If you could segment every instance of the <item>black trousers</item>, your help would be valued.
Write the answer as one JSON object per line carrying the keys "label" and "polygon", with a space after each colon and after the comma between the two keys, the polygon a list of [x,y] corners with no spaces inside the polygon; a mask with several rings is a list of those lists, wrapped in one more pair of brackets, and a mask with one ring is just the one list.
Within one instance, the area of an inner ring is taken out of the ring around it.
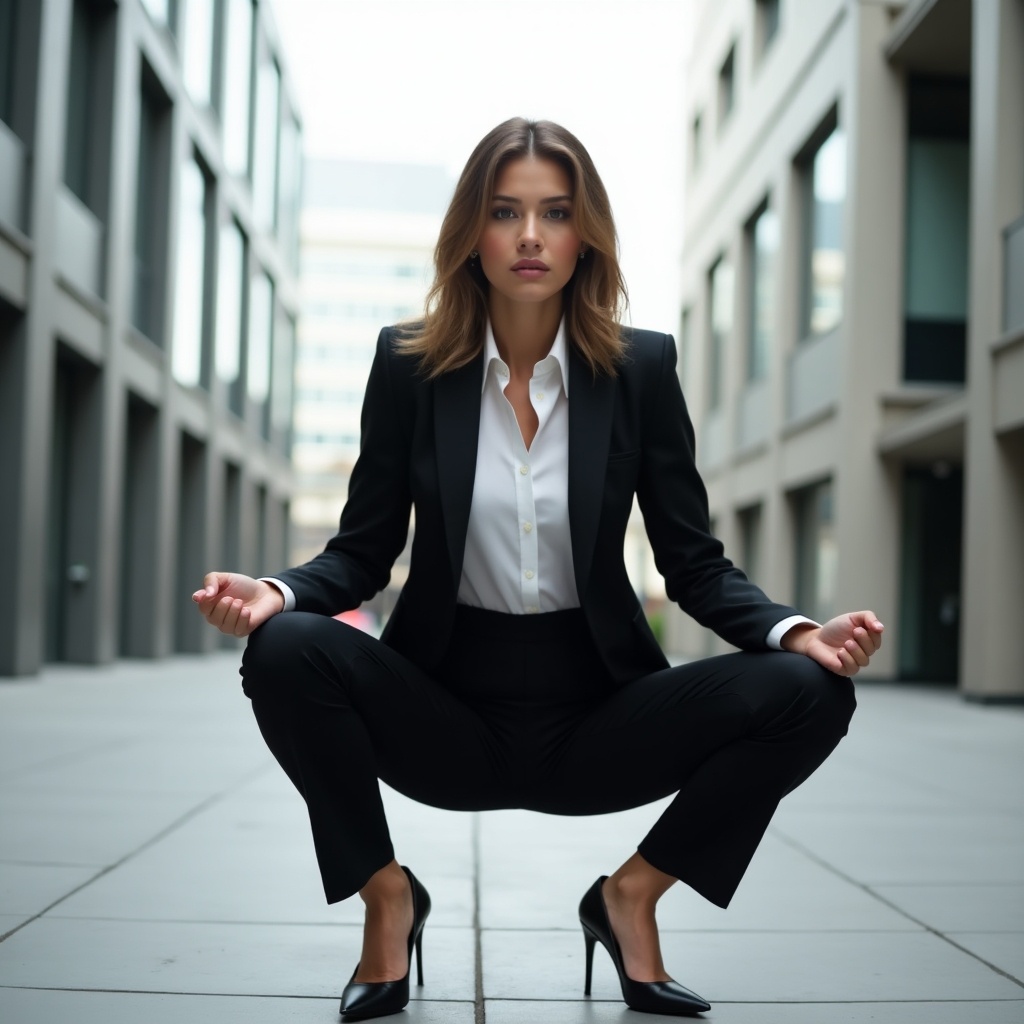
{"label": "black trousers", "polygon": [[851,680],[833,675],[804,656],[781,652],[737,653],[666,669],[617,687],[606,677],[579,609],[524,617],[460,607],[449,653],[433,678],[379,641],[330,617],[298,612],[276,615],[251,635],[242,663],[243,684],[266,742],[307,803],[318,862],[328,903],[346,899],[395,856],[377,780],[422,803],[455,810],[522,808],[562,815],[588,815],[623,810],[676,794],[637,849],[650,864],[683,881],[718,906],[727,906],[781,798],[808,777],[844,736],[855,706]]}

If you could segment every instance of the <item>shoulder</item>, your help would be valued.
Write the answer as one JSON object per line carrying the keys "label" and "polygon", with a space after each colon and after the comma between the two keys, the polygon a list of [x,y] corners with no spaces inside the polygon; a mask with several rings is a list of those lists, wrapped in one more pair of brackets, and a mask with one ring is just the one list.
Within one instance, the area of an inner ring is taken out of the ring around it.
{"label": "shoulder", "polygon": [[622,326],[621,332],[624,348],[623,357],[620,367],[620,373],[639,373],[646,376],[650,374],[659,375],[667,370],[674,369],[676,358],[676,348],[674,339],[670,334]]}

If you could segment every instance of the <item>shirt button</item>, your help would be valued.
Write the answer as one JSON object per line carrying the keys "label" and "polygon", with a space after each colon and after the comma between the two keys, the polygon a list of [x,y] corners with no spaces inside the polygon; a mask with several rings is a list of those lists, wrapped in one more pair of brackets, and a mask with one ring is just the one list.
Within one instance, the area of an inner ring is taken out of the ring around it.
{"label": "shirt button", "polygon": [[539,612],[539,608],[535,606],[530,605],[525,608],[526,613],[534,614]]}
{"label": "shirt button", "polygon": [[526,533],[530,533],[533,529],[533,524],[530,522],[526,522],[523,524],[523,528]]}
{"label": "shirt button", "polygon": [[519,467],[520,474],[525,475],[529,472],[529,467],[524,464]]}
{"label": "shirt button", "polygon": [[543,392],[537,392],[535,396],[538,401],[543,401],[545,397],[545,393]]}
{"label": "shirt button", "polygon": [[524,574],[526,579],[531,580],[534,576],[534,572],[531,570],[526,570]]}

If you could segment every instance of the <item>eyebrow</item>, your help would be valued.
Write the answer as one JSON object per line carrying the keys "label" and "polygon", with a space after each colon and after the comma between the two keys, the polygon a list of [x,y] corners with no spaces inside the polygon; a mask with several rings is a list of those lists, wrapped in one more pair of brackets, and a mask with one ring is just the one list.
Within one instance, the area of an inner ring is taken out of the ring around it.
{"label": "eyebrow", "polygon": [[[541,204],[549,204],[561,202],[572,202],[572,197],[568,195],[563,195],[540,199]],[[522,200],[514,197],[502,195],[494,195],[491,201],[498,201],[522,205]]]}

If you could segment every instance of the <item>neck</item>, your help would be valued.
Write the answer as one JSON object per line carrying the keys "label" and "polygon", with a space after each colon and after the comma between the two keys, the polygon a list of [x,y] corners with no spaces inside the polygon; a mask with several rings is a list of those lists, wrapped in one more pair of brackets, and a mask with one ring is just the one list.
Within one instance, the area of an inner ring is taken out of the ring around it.
{"label": "neck", "polygon": [[532,373],[534,365],[548,355],[555,339],[562,316],[562,300],[559,294],[544,302],[536,303],[510,303],[501,296],[492,296],[489,305],[490,322],[499,353],[515,377],[522,371],[528,378]]}

